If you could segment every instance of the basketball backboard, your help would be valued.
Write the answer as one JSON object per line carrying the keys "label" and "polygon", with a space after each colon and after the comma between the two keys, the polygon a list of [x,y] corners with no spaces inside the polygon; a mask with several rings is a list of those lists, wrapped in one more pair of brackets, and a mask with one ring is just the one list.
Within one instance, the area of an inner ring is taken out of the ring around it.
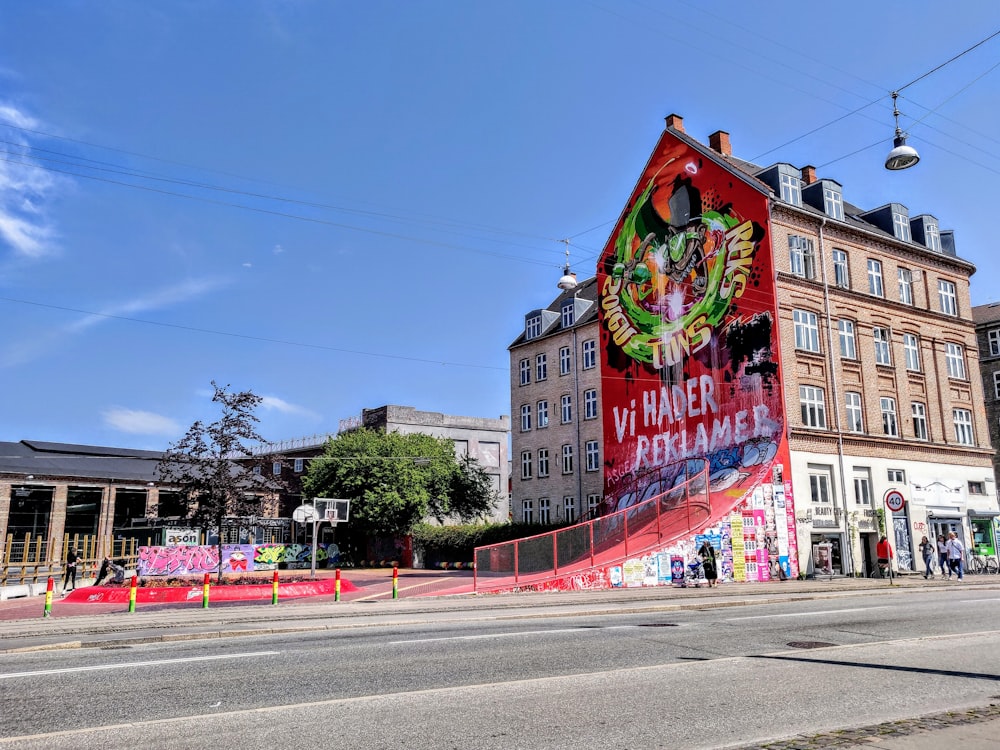
{"label": "basketball backboard", "polygon": [[322,498],[315,498],[314,501],[315,506],[320,515],[320,519],[327,521],[334,525],[347,522],[349,520],[350,500],[346,499]]}

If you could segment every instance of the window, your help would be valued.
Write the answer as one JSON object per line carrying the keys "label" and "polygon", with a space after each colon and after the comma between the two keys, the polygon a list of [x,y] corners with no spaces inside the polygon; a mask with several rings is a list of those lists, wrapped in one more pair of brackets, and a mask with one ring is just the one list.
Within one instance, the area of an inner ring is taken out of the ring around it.
{"label": "window", "polygon": [[570,348],[568,347],[561,347],[559,350],[559,367],[560,375],[565,375],[569,374],[571,369]]}
{"label": "window", "polygon": [[850,288],[850,284],[848,258],[846,251],[839,249],[833,249],[834,280],[837,287],[844,288]]}
{"label": "window", "polygon": [[909,221],[908,214],[894,209],[892,213],[893,225],[893,235],[900,240],[908,242],[911,241]]}
{"label": "window", "polygon": [[971,412],[965,409],[953,409],[953,418],[956,442],[961,445],[974,446]]}
{"label": "window", "polygon": [[900,267],[897,271],[898,275],[899,298],[901,303],[908,305],[913,305],[912,272],[908,269]]}
{"label": "window", "polygon": [[569,300],[561,307],[561,326],[564,328],[569,328],[575,323],[575,305],[573,300]]}
{"label": "window", "polygon": [[896,469],[887,469],[887,479],[890,483],[905,484],[905,474],[904,470]]}
{"label": "window", "polygon": [[906,369],[910,371],[919,372],[920,370],[919,341],[918,336],[911,334],[903,334],[903,344],[905,357]]}
{"label": "window", "polygon": [[831,187],[824,187],[824,209],[826,214],[834,219],[843,220],[844,218],[842,195],[839,190]]}
{"label": "window", "polygon": [[537,427],[540,429],[548,426],[549,419],[548,412],[548,404],[547,400],[538,401],[537,408]]}
{"label": "window", "polygon": [[534,522],[533,505],[533,500],[522,500],[522,519],[523,523],[529,524]]}
{"label": "window", "polygon": [[539,498],[539,524],[549,524],[551,520],[550,517],[550,502],[548,498]]}
{"label": "window", "polygon": [[584,419],[593,419],[597,418],[598,414],[597,393],[596,389],[589,389],[584,391]]}
{"label": "window", "polygon": [[564,424],[572,421],[572,396],[568,394],[561,395],[561,422]]}
{"label": "window", "polygon": [[994,394],[994,398],[1000,399],[1000,371],[993,372]]}
{"label": "window", "polygon": [[883,426],[883,430],[886,435],[897,437],[899,436],[895,399],[890,397],[880,397],[880,405],[882,416]]}
{"label": "window", "polygon": [[540,314],[526,319],[526,326],[525,331],[526,339],[531,339],[536,338],[541,335],[542,327],[542,319]]}
{"label": "window", "polygon": [[942,252],[939,227],[935,222],[927,222],[925,226],[925,242],[928,248],[936,252]]}
{"label": "window", "polygon": [[979,481],[968,481],[968,491],[970,495],[986,495],[985,482]]}
{"label": "window", "polygon": [[793,175],[782,173],[780,176],[780,189],[781,199],[786,202],[798,206],[802,206],[801,191],[801,179]]}
{"label": "window", "polygon": [[856,503],[860,505],[872,505],[872,490],[870,469],[866,467],[859,467],[855,466],[853,469],[853,478]]}
{"label": "window", "polygon": [[565,521],[569,523],[575,523],[577,516],[576,498],[574,497],[567,496],[563,498],[563,513]]}
{"label": "window", "polygon": [[547,379],[547,355],[543,353],[536,356],[536,381],[543,381]]}
{"label": "window", "polygon": [[532,455],[530,451],[523,451],[521,454],[521,479],[531,479],[532,475]]}
{"label": "window", "polygon": [[842,319],[838,321],[838,326],[841,356],[847,359],[857,359],[854,323],[849,320]]}
{"label": "window", "polygon": [[586,471],[596,471],[600,469],[599,444],[595,439],[594,441],[587,441],[585,446],[586,450]]}
{"label": "window", "polygon": [[280,462],[272,462],[272,474],[276,476],[281,475],[282,465]]}
{"label": "window", "polygon": [[845,399],[847,422],[847,431],[859,433],[864,432],[863,412],[861,394],[856,392],[845,392]]}
{"label": "window", "polygon": [[602,501],[602,496],[599,494],[589,494],[587,497],[587,505],[588,515],[594,516],[593,515],[599,507]]}
{"label": "window", "polygon": [[988,340],[989,352],[991,356],[1000,356],[1000,329],[996,329],[988,331]]}
{"label": "window", "polygon": [[530,378],[531,368],[529,359],[522,359],[519,363],[520,385],[526,385],[530,384]]}
{"label": "window", "polygon": [[877,364],[886,365],[891,365],[890,329],[875,327],[873,330],[875,360]]}
{"label": "window", "polygon": [[812,240],[807,238],[793,235],[788,237],[791,273],[798,276],[809,279],[815,278],[815,272]]}
{"label": "window", "polygon": [[538,448],[538,477],[549,477],[549,450],[546,448]]}
{"label": "window", "polygon": [[950,281],[940,280],[938,282],[939,303],[941,312],[947,315],[956,316],[958,313],[957,306],[956,285]]}
{"label": "window", "polygon": [[596,342],[593,340],[588,340],[583,343],[583,369],[593,369],[596,365]]}
{"label": "window", "polygon": [[531,428],[531,409],[530,405],[521,405],[521,432],[529,431]]}
{"label": "window", "polygon": [[964,357],[964,351],[961,345],[953,343],[947,343],[945,352],[946,356],[946,366],[948,377],[958,379],[966,379]]}
{"label": "window", "polygon": [[914,437],[919,440],[928,440],[928,435],[926,413],[926,409],[924,404],[919,402],[912,402],[911,407],[912,418],[914,433]]}
{"label": "window", "polygon": [[819,333],[816,313],[799,310],[794,310],[793,315],[795,335],[795,345],[797,349],[818,353],[820,351],[819,342]]}
{"label": "window", "polygon": [[255,475],[261,475],[262,473],[262,469],[260,465],[254,465],[252,473]]}
{"label": "window", "polygon": [[800,395],[801,415],[803,426],[826,429],[825,415],[824,394],[822,389],[811,386],[799,386]]}
{"label": "window", "polygon": [[573,472],[573,446],[568,444],[562,446],[562,474],[569,474]]}
{"label": "window", "polygon": [[882,266],[879,260],[869,259],[867,263],[869,287],[869,293],[875,296],[883,297],[884,295],[882,276]]}
{"label": "window", "polygon": [[295,458],[294,461],[293,469],[295,473],[301,473],[304,469],[304,458]]}
{"label": "window", "polygon": [[813,503],[831,503],[831,487],[832,467],[824,465],[809,464],[808,468],[810,485],[811,499]]}

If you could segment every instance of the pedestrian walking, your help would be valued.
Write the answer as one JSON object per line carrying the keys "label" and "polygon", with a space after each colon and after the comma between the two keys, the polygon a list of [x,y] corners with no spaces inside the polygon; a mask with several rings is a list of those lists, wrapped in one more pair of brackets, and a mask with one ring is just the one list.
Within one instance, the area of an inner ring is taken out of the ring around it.
{"label": "pedestrian walking", "polygon": [[891,575],[891,561],[894,556],[894,552],[886,536],[883,534],[876,545],[877,561],[880,572],[883,576],[887,576]]}
{"label": "pedestrian walking", "polygon": [[707,581],[710,588],[716,586],[718,576],[717,569],[716,554],[714,548],[706,538],[698,550],[698,554],[702,561],[703,573]]}
{"label": "pedestrian walking", "polygon": [[949,572],[949,580],[951,577],[951,571],[956,572],[958,580],[963,580],[964,545],[958,538],[956,532],[950,532],[946,545],[950,569]]}
{"label": "pedestrian walking", "polygon": [[79,558],[79,551],[70,547],[67,554],[65,564],[64,587],[63,592],[75,590],[76,584],[77,565]]}
{"label": "pedestrian walking", "polygon": [[925,570],[924,579],[933,578],[932,568],[932,564],[936,551],[936,545],[929,540],[927,536],[923,536],[919,545],[919,549],[922,555],[925,565]]}
{"label": "pedestrian walking", "polygon": [[947,545],[945,536],[942,534],[937,537],[938,560],[943,578],[947,574],[949,579],[951,576],[950,566],[948,560]]}

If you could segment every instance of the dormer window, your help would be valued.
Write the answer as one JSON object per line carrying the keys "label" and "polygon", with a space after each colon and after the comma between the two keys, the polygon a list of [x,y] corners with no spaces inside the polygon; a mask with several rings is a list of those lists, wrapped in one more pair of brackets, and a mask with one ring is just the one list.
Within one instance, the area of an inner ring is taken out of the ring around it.
{"label": "dormer window", "polygon": [[909,242],[911,238],[908,213],[906,212],[905,208],[898,204],[893,204],[892,212],[893,232],[894,236],[899,240]]}
{"label": "dormer window", "polygon": [[824,212],[830,217],[839,220],[844,220],[843,199],[839,188],[830,182],[826,182],[824,189]]}
{"label": "dormer window", "polygon": [[536,338],[541,335],[542,329],[542,319],[540,314],[526,318],[525,329],[525,335],[526,339],[531,339]]}
{"label": "dormer window", "polygon": [[790,165],[779,165],[780,187],[780,194],[783,201],[796,206],[802,206],[801,183],[801,178],[797,171]]}
{"label": "dormer window", "polygon": [[926,246],[933,251],[937,252],[941,252],[942,248],[941,244],[940,233],[937,224],[929,222],[925,226],[925,238]]}
{"label": "dormer window", "polygon": [[568,328],[573,326],[575,322],[575,305],[573,300],[569,300],[563,304],[561,311],[561,326],[564,328]]}

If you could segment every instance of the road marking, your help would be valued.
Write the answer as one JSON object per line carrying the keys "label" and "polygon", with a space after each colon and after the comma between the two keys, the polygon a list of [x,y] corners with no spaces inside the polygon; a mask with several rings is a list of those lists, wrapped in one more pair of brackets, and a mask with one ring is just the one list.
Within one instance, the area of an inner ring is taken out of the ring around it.
{"label": "road marking", "polygon": [[993,602],[1000,601],[1000,598],[996,597],[988,598],[965,600],[959,600],[959,603],[974,603],[976,604],[984,602]]}
{"label": "road marking", "polygon": [[737,621],[759,619],[768,619],[782,617],[790,617],[813,616],[848,613],[859,612],[865,612],[880,609],[890,608],[889,604],[880,606],[845,609],[832,610],[812,612],[773,614],[730,618],[726,618],[726,621]]}
{"label": "road marking", "polygon": [[280,654],[278,651],[266,651],[240,654],[194,657],[160,660],[77,667],[14,673],[0,674],[0,679],[58,674],[66,674],[80,672],[129,668],[132,667],[155,666],[171,664],[255,657]]}
{"label": "road marking", "polygon": [[459,640],[479,640],[484,639],[528,636],[585,632],[590,632],[603,629],[629,628],[637,626],[613,626],[608,628],[574,628],[536,631],[522,631],[511,633],[484,634],[408,640],[392,641],[387,645],[400,645]]}

